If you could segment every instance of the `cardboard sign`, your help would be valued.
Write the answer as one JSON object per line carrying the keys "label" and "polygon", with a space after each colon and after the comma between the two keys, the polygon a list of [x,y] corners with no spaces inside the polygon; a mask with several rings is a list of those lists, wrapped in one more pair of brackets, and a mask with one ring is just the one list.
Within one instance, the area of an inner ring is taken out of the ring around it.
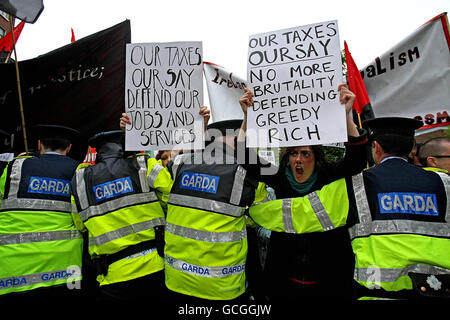
{"label": "cardboard sign", "polygon": [[249,86],[248,85],[247,81],[241,78],[225,68],[209,62],[204,62],[204,71],[210,103],[212,123],[213,122],[238,119],[243,119],[243,113],[239,101],[244,93],[244,88]]}
{"label": "cardboard sign", "polygon": [[148,43],[128,44],[126,48],[125,110],[133,124],[127,125],[126,134],[126,150],[135,150],[200,149],[204,148],[204,123],[199,111],[203,105],[202,42],[174,42],[170,43]]}
{"label": "cardboard sign", "polygon": [[321,144],[347,141],[347,135],[345,117],[345,107],[340,104],[337,88],[342,81],[342,65],[337,20],[319,23],[250,36],[248,58],[248,80],[251,84],[255,97],[254,106],[248,110],[247,139],[249,147],[276,147]]}

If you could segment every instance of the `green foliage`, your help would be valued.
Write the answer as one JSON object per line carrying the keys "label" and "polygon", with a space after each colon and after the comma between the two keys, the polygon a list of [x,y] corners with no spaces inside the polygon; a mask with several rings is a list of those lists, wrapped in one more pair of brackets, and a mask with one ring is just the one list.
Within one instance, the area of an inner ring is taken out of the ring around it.
{"label": "green foliage", "polygon": [[324,146],[323,149],[326,161],[332,163],[336,163],[343,159],[343,158],[345,154],[345,150],[344,148],[334,147]]}
{"label": "green foliage", "polygon": [[447,126],[447,129],[444,130],[444,136],[450,138],[450,126]]}

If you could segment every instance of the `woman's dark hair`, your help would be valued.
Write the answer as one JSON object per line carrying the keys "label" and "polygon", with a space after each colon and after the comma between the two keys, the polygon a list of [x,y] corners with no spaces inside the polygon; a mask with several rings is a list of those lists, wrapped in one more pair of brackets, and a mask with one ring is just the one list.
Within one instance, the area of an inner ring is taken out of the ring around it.
{"label": "woman's dark hair", "polygon": [[[327,163],[322,145],[312,145],[310,146],[314,154],[315,158],[315,164],[316,168],[320,167]],[[280,162],[280,167],[284,168],[288,165],[289,161],[289,156],[292,151],[297,147],[287,147],[282,150]]]}

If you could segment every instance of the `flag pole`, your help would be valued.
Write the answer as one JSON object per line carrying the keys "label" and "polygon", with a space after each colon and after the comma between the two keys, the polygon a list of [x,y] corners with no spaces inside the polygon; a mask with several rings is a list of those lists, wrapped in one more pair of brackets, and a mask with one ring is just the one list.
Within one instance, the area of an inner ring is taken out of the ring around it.
{"label": "flag pole", "polygon": [[359,126],[359,128],[362,128],[361,117],[359,113],[357,112],[356,112],[358,116]]}
{"label": "flag pole", "polygon": [[21,117],[23,133],[25,150],[27,156],[29,154],[28,147],[26,131],[25,123],[25,119],[24,115],[22,98],[20,80],[18,63],[16,50],[16,46],[14,34],[13,29],[14,28],[13,23],[11,17],[10,19],[11,33],[13,45],[14,54],[15,58],[15,66],[17,83],[19,102]]}
{"label": "flag pole", "polygon": [[4,62],[5,63],[7,63],[9,60],[11,55],[11,51],[10,51],[7,56]]}
{"label": "flag pole", "polygon": [[[359,128],[362,129],[362,125],[361,118],[360,114],[355,110],[356,114],[357,114],[358,120]],[[347,84],[349,88],[348,74],[348,72],[344,80]],[[354,115],[352,118],[354,119]],[[356,98],[355,101],[356,103]],[[353,107],[351,108],[353,109]],[[353,110],[352,111],[353,114]]]}

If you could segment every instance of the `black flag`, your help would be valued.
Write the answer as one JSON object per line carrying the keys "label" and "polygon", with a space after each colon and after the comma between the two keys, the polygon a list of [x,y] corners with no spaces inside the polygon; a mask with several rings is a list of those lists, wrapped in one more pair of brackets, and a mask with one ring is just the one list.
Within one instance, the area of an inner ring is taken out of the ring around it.
{"label": "black flag", "polygon": [[[127,20],[108,29],[96,33],[36,58],[19,62],[21,77],[21,83],[28,144],[31,150],[35,148],[37,141],[31,129],[35,124],[52,124],[68,126],[81,131],[81,140],[76,142],[72,147],[71,156],[83,161],[87,148],[87,139],[96,133],[103,131],[119,129],[119,120],[124,108],[125,54],[126,43],[130,43],[131,39],[130,22]],[[0,128],[13,135],[13,152],[18,153],[24,151],[24,145],[15,75],[14,64],[1,64],[0,69],[0,109],[2,113],[0,120]]]}

